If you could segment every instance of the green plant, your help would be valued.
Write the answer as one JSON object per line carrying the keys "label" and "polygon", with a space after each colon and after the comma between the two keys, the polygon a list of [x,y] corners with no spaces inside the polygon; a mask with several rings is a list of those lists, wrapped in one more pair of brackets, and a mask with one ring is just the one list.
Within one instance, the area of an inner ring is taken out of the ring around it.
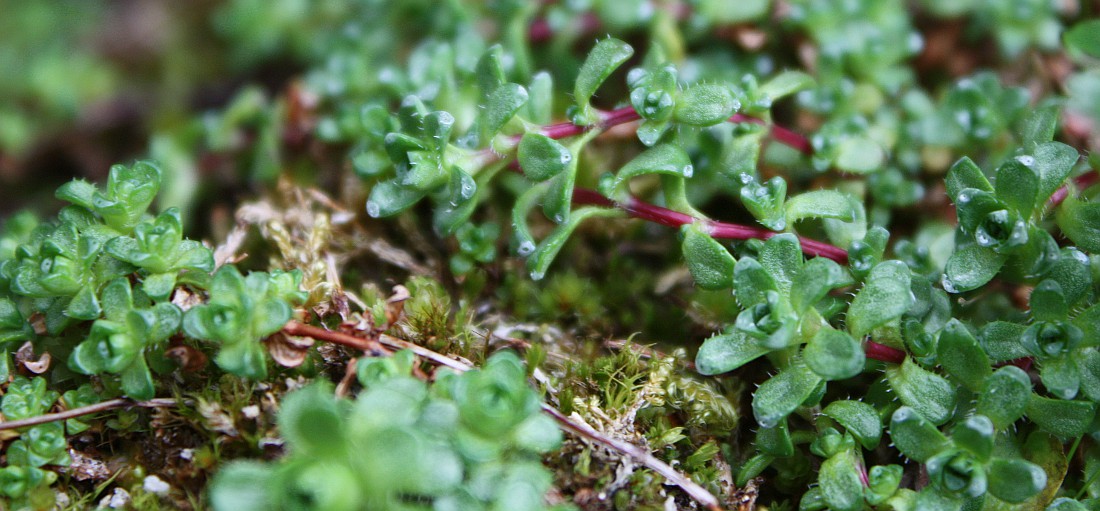
{"label": "green plant", "polygon": [[443,375],[431,386],[409,375],[415,361],[411,352],[401,351],[386,359],[360,359],[357,372],[364,389],[353,401],[334,398],[329,387],[316,384],[289,395],[279,418],[280,432],[288,440],[289,456],[277,465],[243,461],[226,467],[213,484],[211,498],[214,509],[434,509],[438,510],[515,509],[568,509],[564,506],[545,506],[544,495],[551,485],[551,474],[538,464],[538,454],[557,448],[562,435],[550,418],[540,413],[538,395],[526,384],[526,373],[519,358],[510,353],[495,353],[481,369]]}

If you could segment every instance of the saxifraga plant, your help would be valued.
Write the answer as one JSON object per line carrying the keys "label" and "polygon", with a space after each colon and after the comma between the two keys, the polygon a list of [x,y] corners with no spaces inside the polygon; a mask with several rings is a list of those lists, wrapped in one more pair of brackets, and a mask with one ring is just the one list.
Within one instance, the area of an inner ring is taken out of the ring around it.
{"label": "saxifraga plant", "polygon": [[[731,291],[742,312],[724,331],[703,343],[695,363],[702,374],[721,374],[766,357],[776,372],[753,393],[757,454],[743,461],[735,478],[740,485],[761,474],[815,483],[801,498],[800,509],[1019,509],[1090,506],[1096,502],[1053,497],[1060,494],[1082,497],[1092,477],[1066,477],[1077,448],[1090,449],[1100,391],[1100,306],[1097,302],[1096,226],[1086,201],[1075,198],[1096,180],[1076,149],[1054,140],[1060,111],[1053,103],[1026,113],[1026,98],[984,74],[962,82],[942,100],[945,111],[999,108],[999,119],[968,116],[963,134],[970,141],[1009,136],[1016,149],[997,149],[1001,162],[989,173],[964,156],[946,172],[946,189],[959,217],[954,236],[939,230],[949,256],[931,252],[921,241],[890,236],[886,205],[910,203],[925,190],[875,184],[900,169],[887,163],[882,142],[866,136],[867,123],[835,119],[809,141],[768,122],[770,105],[785,95],[814,90],[812,77],[791,71],[765,81],[684,83],[656,46],[626,77],[627,98],[614,110],[597,110],[590,99],[634,52],[624,41],[600,40],[578,71],[565,123],[548,124],[545,109],[555,96],[548,75],[538,73],[525,85],[507,81],[502,48],[491,47],[472,69],[443,71],[459,83],[476,84],[477,116],[462,118],[462,97],[438,97],[439,107],[419,95],[406,96],[397,115],[388,118],[376,106],[364,109],[363,150],[386,152],[391,166],[378,156],[355,155],[362,174],[378,177],[365,208],[374,218],[394,215],[427,198],[434,203],[433,225],[440,235],[453,234],[470,219],[487,189],[511,167],[526,177],[513,205],[511,249],[526,260],[532,278],[541,278],[574,230],[585,220],[628,216],[680,228],[684,259],[699,288]],[[878,208],[869,214],[859,196],[839,189],[807,189],[791,195],[783,177],[760,180],[755,159],[768,136],[811,156],[817,170],[869,175]],[[635,131],[642,149],[615,172],[584,165],[586,146],[610,128],[640,119]],[[713,221],[692,204],[718,193],[737,197],[759,227]],[[1005,285],[1032,289],[1026,313],[983,319],[1004,306],[972,304]],[[652,174],[662,207],[633,195],[630,183]],[[555,227],[539,241],[531,233],[528,217],[538,205]],[[939,110],[909,123],[943,122]],[[821,464],[816,478],[804,476],[810,458]],[[1013,99],[985,107],[991,94]],[[1075,244],[1057,243],[1054,228]],[[596,190],[578,187],[578,183],[597,183]]]}
{"label": "saxifraga plant", "polygon": [[[1100,398],[1100,237],[1096,161],[1060,141],[1063,104],[1058,98],[1037,101],[989,72],[976,72],[937,91],[925,91],[906,62],[922,45],[902,1],[794,2],[781,30],[799,33],[816,47],[802,62],[811,72],[773,72],[763,58],[732,66],[721,60],[684,60],[684,37],[669,11],[646,12],[639,2],[593,1],[591,11],[612,31],[648,30],[652,45],[639,62],[631,45],[608,37],[566,73],[534,72],[530,40],[574,41],[559,19],[578,14],[571,2],[547,7],[549,20],[533,20],[539,10],[520,1],[493,4],[503,44],[490,46],[456,4],[411,16],[443,35],[413,49],[408,70],[339,36],[323,38],[331,54],[311,48],[294,24],[279,25],[298,52],[325,56],[304,82],[323,97],[316,138],[351,145],[350,166],[372,185],[365,211],[372,217],[394,216],[428,199],[436,233],[458,238],[452,273],[467,274],[496,257],[501,233],[537,281],[584,220],[632,217],[679,229],[683,259],[699,289],[728,292],[739,313],[699,349],[695,368],[708,375],[750,368],[774,372],[753,392],[754,451],[737,460],[736,483],[760,476],[794,489],[802,509],[1097,509],[1100,496],[1096,405]],[[180,332],[224,346],[215,360],[225,370],[253,378],[267,375],[259,339],[278,330],[302,300],[295,274],[241,274],[230,265],[213,272],[208,250],[179,236],[179,214],[145,215],[156,189],[152,164],[113,171],[106,192],[78,182],[62,188],[58,196],[72,203],[54,222],[33,230],[20,218],[0,244],[0,342],[31,341],[66,359],[74,372],[104,374],[108,393],[151,397],[165,339]],[[314,386],[289,399],[281,424],[292,451],[281,466],[236,465],[215,488],[215,500],[232,504],[222,489],[289,479],[287,506],[355,509],[364,495],[401,505],[490,505],[495,496],[460,486],[454,469],[430,489],[415,477],[375,489],[346,466],[355,462],[318,437],[357,427],[344,421],[350,401],[333,400]],[[973,15],[1007,55],[1056,45],[1059,22],[1049,5],[1023,0],[982,11],[983,2],[920,2],[938,16]],[[37,467],[61,462],[58,426],[38,426],[10,447],[1,489],[14,499],[37,499],[53,478]],[[254,90],[211,121],[210,148],[226,147],[240,124],[259,123],[259,142],[244,151],[256,177],[271,177],[277,127]],[[1097,22],[1083,21],[1065,33],[1066,54],[1079,66],[1066,81],[1068,115],[1100,119],[1087,93],[1097,87]],[[431,404],[474,372],[437,383],[431,390],[392,367],[392,379],[365,375],[356,408],[390,384]],[[735,8],[701,0],[686,13],[695,29],[762,19],[768,2],[746,2]],[[36,379],[19,379],[4,399],[4,413],[38,415],[59,398]],[[772,107],[788,98],[817,127],[808,138],[773,123]],[[940,193],[953,203],[945,215],[911,226],[898,216]],[[403,434],[437,436],[415,442],[421,448],[446,436],[429,423],[449,415],[424,411]],[[739,203],[754,226],[710,219],[715,204]],[[166,298],[179,288],[206,291],[205,303],[184,312]],[[244,23],[236,37],[263,44],[262,23]],[[490,196],[509,204],[510,218],[491,223]],[[544,476],[533,468],[521,484],[545,492]],[[549,445],[520,444],[516,450],[526,462]],[[634,123],[633,140],[600,136]],[[529,392],[514,367],[504,388]],[[373,19],[385,24],[406,14],[391,7]],[[499,439],[479,446],[495,452],[512,444]],[[242,1],[235,21],[256,21]],[[374,34],[359,41],[394,47]],[[312,417],[325,422],[324,428],[302,427]],[[93,400],[79,387],[71,399]],[[530,219],[540,205],[546,221]]]}

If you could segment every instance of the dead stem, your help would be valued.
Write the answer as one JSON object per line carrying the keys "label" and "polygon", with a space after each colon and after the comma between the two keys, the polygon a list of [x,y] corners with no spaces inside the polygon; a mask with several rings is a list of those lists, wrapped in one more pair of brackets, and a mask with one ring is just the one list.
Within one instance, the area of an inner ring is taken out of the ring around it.
{"label": "dead stem", "polygon": [[59,412],[47,414],[20,420],[0,422],[0,431],[28,427],[62,420],[66,420],[114,409],[135,407],[152,408],[177,406],[179,400],[172,398],[157,398],[145,401],[135,401],[125,398],[118,398]]}

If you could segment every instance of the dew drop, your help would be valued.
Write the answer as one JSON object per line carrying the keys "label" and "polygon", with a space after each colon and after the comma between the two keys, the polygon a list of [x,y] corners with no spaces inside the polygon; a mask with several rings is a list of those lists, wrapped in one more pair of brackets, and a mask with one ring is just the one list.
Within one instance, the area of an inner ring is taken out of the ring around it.
{"label": "dew drop", "polygon": [[758,418],[758,422],[761,427],[767,429],[773,428],[778,424],[778,420],[772,417],[761,417],[763,418]]}
{"label": "dew drop", "polygon": [[945,274],[941,279],[941,284],[944,290],[949,293],[958,293],[958,290],[953,282]]}
{"label": "dew drop", "polygon": [[572,159],[572,155],[570,152],[566,151],[567,152],[562,152],[560,156],[560,162],[563,164],[568,164]]}
{"label": "dew drop", "polygon": [[693,176],[694,169],[693,165],[688,164],[683,167],[681,172],[684,177],[689,178]]}
{"label": "dew drop", "polygon": [[1084,253],[1078,250],[1071,250],[1070,252],[1072,257],[1079,262],[1086,264],[1090,263],[1089,262],[1089,257]]}
{"label": "dew drop", "polygon": [[977,242],[980,246],[987,247],[991,245],[993,241],[991,237],[987,235],[984,231],[979,230],[975,236]]}
{"label": "dew drop", "polygon": [[958,194],[957,199],[957,204],[963,204],[968,203],[971,199],[971,194],[965,191]]}
{"label": "dew drop", "polygon": [[561,224],[565,222],[565,217],[562,213],[558,213],[554,215],[554,221],[559,224]]}
{"label": "dew drop", "polygon": [[521,256],[527,256],[534,252],[536,248],[533,242],[529,241],[524,241],[517,247],[517,253]]}
{"label": "dew drop", "polygon": [[741,173],[739,177],[741,182],[744,184],[747,184],[753,181],[753,180],[752,176],[746,173]]}
{"label": "dew drop", "polygon": [[366,209],[369,216],[373,218],[377,218],[381,215],[380,206],[376,202],[372,201],[368,201],[366,205]]}
{"label": "dew drop", "polygon": [[543,279],[545,275],[545,273],[541,271],[533,271],[529,274],[533,281],[534,280],[538,281]]}
{"label": "dew drop", "polygon": [[1035,158],[1031,156],[1027,155],[1016,156],[1017,161],[1022,164],[1029,167],[1033,166],[1035,163]]}

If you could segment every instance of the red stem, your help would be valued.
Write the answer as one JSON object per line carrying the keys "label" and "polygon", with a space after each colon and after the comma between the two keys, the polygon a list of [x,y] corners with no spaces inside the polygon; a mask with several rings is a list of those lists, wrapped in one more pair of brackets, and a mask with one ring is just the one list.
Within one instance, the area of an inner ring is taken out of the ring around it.
{"label": "red stem", "polygon": [[[1100,182],[1100,174],[1096,170],[1092,170],[1083,174],[1077,176],[1072,180],[1074,187],[1078,190],[1084,190]],[[1052,194],[1048,201],[1048,205],[1053,208],[1059,205],[1069,196],[1070,188],[1068,184],[1061,187]]]}
{"label": "red stem", "polygon": [[906,357],[905,352],[867,339],[864,349],[865,353],[868,358],[885,362],[899,364],[903,362]]}
{"label": "red stem", "polygon": [[[577,187],[573,193],[573,205],[591,205],[617,208],[626,212],[629,216],[670,227],[678,227],[700,221],[707,226],[708,232],[713,238],[738,240],[757,239],[767,239],[780,233],[751,226],[699,219],[690,215],[645,202],[633,196],[627,203],[617,203],[593,190]],[[803,252],[808,255],[824,257],[842,264],[847,264],[848,258],[845,250],[822,242],[802,237],[799,238]]]}
{"label": "red stem", "polygon": [[[630,105],[617,109],[601,113],[600,122],[593,125],[577,125],[567,121],[546,126],[541,129],[541,134],[554,139],[559,139],[578,135],[593,129],[607,129],[612,127],[641,119],[640,115]],[[770,128],[770,135],[776,141],[793,148],[806,155],[813,155],[813,149],[809,139],[789,129],[772,124]],[[734,123],[752,123],[762,125],[767,124],[763,119],[738,113],[732,115],[727,121]]]}

